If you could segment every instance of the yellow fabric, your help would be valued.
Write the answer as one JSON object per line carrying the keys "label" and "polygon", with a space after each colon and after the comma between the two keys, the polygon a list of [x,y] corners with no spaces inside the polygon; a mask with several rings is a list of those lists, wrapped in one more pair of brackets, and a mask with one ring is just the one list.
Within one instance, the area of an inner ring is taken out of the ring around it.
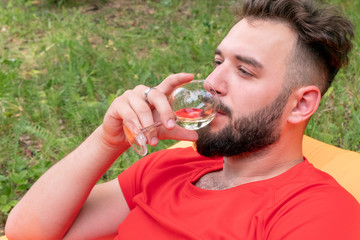
{"label": "yellow fabric", "polygon": [[0,240],[7,240],[6,236],[2,236],[1,235]]}
{"label": "yellow fabric", "polygon": [[[323,171],[328,173],[332,176],[346,189],[360,202],[360,154],[356,152],[345,150],[322,142],[307,136],[304,136],[303,143],[303,154],[314,166]],[[193,146],[192,142],[182,141],[178,143],[169,148],[186,147]]]}
{"label": "yellow fabric", "polygon": [[305,135],[303,142],[303,151],[304,155],[314,166],[323,171],[328,173],[332,176],[346,189],[360,202],[360,154],[356,152],[345,150],[322,142],[309,137]]}

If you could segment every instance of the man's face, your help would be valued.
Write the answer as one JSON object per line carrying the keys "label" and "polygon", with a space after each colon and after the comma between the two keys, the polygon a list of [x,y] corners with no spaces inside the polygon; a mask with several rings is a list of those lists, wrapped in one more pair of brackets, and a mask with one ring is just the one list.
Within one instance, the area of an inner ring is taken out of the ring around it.
{"label": "man's face", "polygon": [[[197,150],[202,156],[213,157],[224,156],[228,157],[235,156],[245,153],[252,153],[264,148],[277,141],[280,136],[279,123],[281,119],[289,94],[288,90],[284,90],[280,94],[274,101],[267,106],[255,112],[249,117],[241,117],[234,119],[222,129],[217,132],[211,132],[211,125],[208,126],[197,131],[199,136],[198,140],[196,143]],[[227,107],[222,105],[219,110],[225,113],[229,116],[232,116],[231,110]]]}
{"label": "man's face", "polygon": [[284,122],[282,117],[285,110],[289,91],[285,86],[286,64],[291,55],[296,38],[294,34],[287,25],[278,22],[257,20],[253,22],[244,19],[234,26],[215,51],[215,69],[206,79],[213,85],[218,94],[223,107],[219,109],[215,118],[207,128],[199,131],[199,139],[197,143],[198,151],[205,155],[214,155],[229,156],[238,155],[245,152],[252,152],[263,148],[275,142],[281,135],[281,126]]}

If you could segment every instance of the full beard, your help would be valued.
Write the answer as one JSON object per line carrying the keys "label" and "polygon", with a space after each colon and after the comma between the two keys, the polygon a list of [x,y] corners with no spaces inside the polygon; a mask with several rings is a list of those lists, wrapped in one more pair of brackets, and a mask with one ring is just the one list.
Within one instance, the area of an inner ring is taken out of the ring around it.
{"label": "full beard", "polygon": [[227,114],[232,121],[221,130],[218,132],[211,132],[211,124],[197,131],[199,136],[196,145],[197,151],[202,155],[208,157],[219,157],[223,156],[228,157],[257,152],[269,146],[277,141],[280,137],[280,132],[279,125],[287,100],[289,96],[289,92],[283,90],[273,102],[248,117],[243,117],[232,120],[230,108],[220,104],[219,109]]}

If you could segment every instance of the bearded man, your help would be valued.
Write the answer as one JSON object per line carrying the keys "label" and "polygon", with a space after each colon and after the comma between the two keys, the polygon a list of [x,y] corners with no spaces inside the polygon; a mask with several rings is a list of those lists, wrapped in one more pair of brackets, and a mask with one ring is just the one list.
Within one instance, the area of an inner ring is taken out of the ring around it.
{"label": "bearded man", "polygon": [[[347,64],[353,33],[352,24],[332,8],[317,7],[312,2],[300,0],[245,0],[239,14],[240,19],[216,48],[214,58],[215,68],[206,80],[214,86],[220,101],[214,120],[206,127],[197,132],[184,129],[176,125],[173,113],[167,99],[174,88],[193,79],[193,74],[182,73],[171,75],[153,89],[141,85],[126,92],[115,100],[106,113],[103,124],[83,143],[74,151],[54,166],[40,178],[12,211],[6,227],[6,233],[10,239],[228,239],[257,239],[360,240],[360,207],[358,202],[330,176],[314,168],[302,155],[302,139],[307,123],[318,107],[321,98],[342,66]],[[196,141],[196,152],[192,148],[165,150],[150,155],[137,162],[112,181],[94,186],[97,181],[119,155],[129,148],[122,127],[123,119],[130,119],[139,127],[148,126],[157,121],[162,121],[162,127],[147,136],[149,144],[156,145],[159,139],[165,138]]]}

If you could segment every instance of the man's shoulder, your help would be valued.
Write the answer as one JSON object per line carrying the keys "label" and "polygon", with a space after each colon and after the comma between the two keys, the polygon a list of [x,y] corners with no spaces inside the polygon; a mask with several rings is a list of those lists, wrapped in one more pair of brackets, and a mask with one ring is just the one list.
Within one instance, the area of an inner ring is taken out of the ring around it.
{"label": "man's shoulder", "polygon": [[[311,233],[317,234],[326,231],[326,236],[334,234],[335,238],[325,238],[328,239],[348,239],[346,238],[337,238],[339,233],[344,232],[343,230],[339,230],[339,228],[345,228],[349,231],[354,231],[354,227],[360,225],[360,205],[355,198],[338,183],[333,177],[326,173],[313,167],[310,163],[298,171],[289,182],[284,182],[282,186],[278,185],[274,193],[274,200],[271,207],[268,212],[269,216],[275,216],[276,228],[273,232],[277,234],[287,232],[287,229],[294,228],[292,235],[301,232],[303,239],[314,239],[310,237],[305,234],[311,235]],[[360,233],[348,233],[355,236]],[[301,239],[296,236],[291,239]]]}
{"label": "man's shoulder", "polygon": [[284,182],[276,186],[275,196],[276,201],[305,202],[310,200],[313,204],[318,203],[319,205],[324,204],[331,204],[335,205],[340,204],[350,204],[359,208],[360,206],[356,199],[329,174],[316,168],[310,163],[306,161],[301,168],[296,169],[294,174]]}

